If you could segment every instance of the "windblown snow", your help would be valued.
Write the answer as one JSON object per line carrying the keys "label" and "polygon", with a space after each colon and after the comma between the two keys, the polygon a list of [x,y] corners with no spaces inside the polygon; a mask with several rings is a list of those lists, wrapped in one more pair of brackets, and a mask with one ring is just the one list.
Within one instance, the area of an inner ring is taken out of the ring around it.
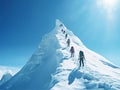
{"label": "windblown snow", "polygon": [[[18,73],[11,79],[0,87],[0,90],[120,90],[120,68],[115,65],[100,55],[90,50],[86,47],[85,46],[78,37],[73,34],[72,31],[68,30],[63,23],[58,20],[56,20],[56,26],[53,31],[48,34],[45,35],[42,40],[39,46],[39,47],[19,73]],[[83,67],[79,67],[78,56],[80,50],[84,51],[85,57],[85,66]],[[74,45],[75,51],[75,57],[71,58],[70,51],[70,47]],[[67,43],[66,42],[69,37],[71,42],[69,47],[67,47]],[[64,35],[68,33],[68,37],[66,39]],[[62,31],[63,29],[66,33],[64,34]]]}

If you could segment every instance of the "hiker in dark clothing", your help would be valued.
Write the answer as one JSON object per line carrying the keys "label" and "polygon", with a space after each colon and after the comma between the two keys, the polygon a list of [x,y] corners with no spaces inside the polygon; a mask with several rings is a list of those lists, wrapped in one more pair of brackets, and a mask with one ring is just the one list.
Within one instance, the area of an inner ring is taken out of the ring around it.
{"label": "hiker in dark clothing", "polygon": [[84,62],[85,58],[84,53],[85,52],[81,51],[79,53],[79,58],[78,58],[80,66],[80,67],[83,66],[84,68]]}
{"label": "hiker in dark clothing", "polygon": [[67,47],[71,46],[70,45],[70,39],[68,39],[67,42]]}
{"label": "hiker in dark clothing", "polygon": [[58,25],[61,27],[64,25],[62,24]]}
{"label": "hiker in dark clothing", "polygon": [[68,35],[66,33],[65,35],[65,39],[66,39]]}
{"label": "hiker in dark clothing", "polygon": [[63,28],[61,31],[63,32]]}
{"label": "hiker in dark clothing", "polygon": [[75,57],[74,56],[75,51],[73,45],[70,50],[71,53],[71,57]]}
{"label": "hiker in dark clothing", "polygon": [[63,34],[65,34],[65,30],[64,29]]}

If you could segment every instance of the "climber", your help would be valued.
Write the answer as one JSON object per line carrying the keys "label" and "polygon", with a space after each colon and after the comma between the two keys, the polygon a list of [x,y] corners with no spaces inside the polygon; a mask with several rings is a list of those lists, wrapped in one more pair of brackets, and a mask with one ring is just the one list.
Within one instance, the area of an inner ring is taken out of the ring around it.
{"label": "climber", "polygon": [[64,29],[63,34],[65,34],[65,30]]}
{"label": "climber", "polygon": [[58,25],[61,27],[64,25],[62,24]]}
{"label": "climber", "polygon": [[71,46],[70,45],[70,39],[67,39],[67,47]]}
{"label": "climber", "polygon": [[84,62],[85,58],[84,53],[83,51],[79,51],[79,56],[78,60],[79,60],[80,67],[83,66],[84,68]]}
{"label": "climber", "polygon": [[63,32],[63,29],[61,29],[61,32]]}
{"label": "climber", "polygon": [[75,57],[74,56],[75,51],[73,45],[70,50],[71,53],[71,57]]}
{"label": "climber", "polygon": [[68,35],[66,33],[65,35],[65,39],[66,39]]}

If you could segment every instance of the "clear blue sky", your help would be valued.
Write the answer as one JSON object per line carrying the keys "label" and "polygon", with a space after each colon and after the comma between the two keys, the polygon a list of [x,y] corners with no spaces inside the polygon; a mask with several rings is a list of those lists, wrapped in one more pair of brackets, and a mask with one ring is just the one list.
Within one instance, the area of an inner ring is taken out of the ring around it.
{"label": "clear blue sky", "polygon": [[[49,32],[54,28],[56,19],[60,19],[66,26],[68,28],[74,32],[83,42],[88,48],[102,55],[114,63],[120,66],[120,40],[119,42],[120,34],[120,29],[119,31],[120,25],[120,20],[119,16],[120,16],[119,10],[120,6],[118,0],[106,0],[105,2],[102,0],[0,0],[0,65],[9,66],[13,66],[22,67],[29,59],[33,53],[37,48],[40,42],[43,35]],[[112,2],[115,1],[117,2]]]}

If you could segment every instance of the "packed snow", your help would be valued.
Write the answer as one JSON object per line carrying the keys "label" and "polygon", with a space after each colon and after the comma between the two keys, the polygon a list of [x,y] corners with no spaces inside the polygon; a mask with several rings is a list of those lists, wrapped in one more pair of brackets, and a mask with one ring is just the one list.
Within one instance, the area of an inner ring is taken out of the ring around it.
{"label": "packed snow", "polygon": [[[39,47],[27,63],[18,74],[17,74],[11,79],[0,87],[0,90],[120,90],[120,68],[109,61],[100,55],[90,50],[86,47],[85,46],[78,37],[73,34],[72,31],[68,30],[63,23],[58,20],[56,20],[56,26],[53,31],[52,31],[44,36],[39,46]],[[78,60],[79,52],[80,50],[84,51],[85,57],[85,66],[80,68]],[[72,45],[75,49],[75,56],[71,58],[70,49]],[[70,40],[70,46],[68,47],[66,42],[67,42],[68,37]],[[69,34],[67,38],[65,38],[65,34]]]}

